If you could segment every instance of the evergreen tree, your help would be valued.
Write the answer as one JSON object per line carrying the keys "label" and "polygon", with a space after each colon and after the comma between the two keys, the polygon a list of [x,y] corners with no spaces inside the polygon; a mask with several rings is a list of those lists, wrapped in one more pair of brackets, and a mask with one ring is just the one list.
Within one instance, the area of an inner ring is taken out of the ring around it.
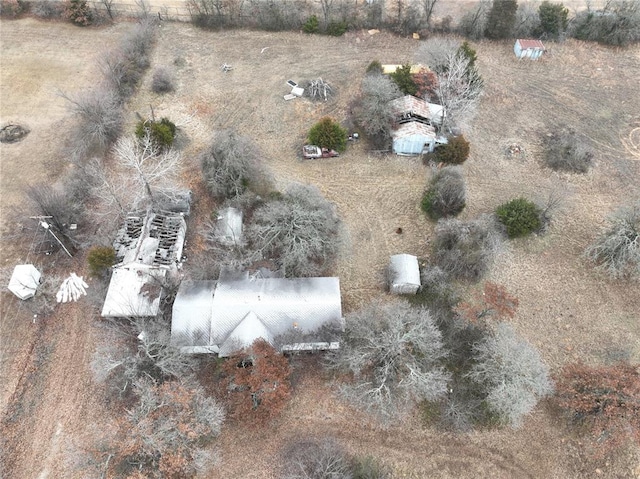
{"label": "evergreen tree", "polygon": [[518,8],[517,0],[493,0],[492,8],[489,13],[485,30],[485,36],[490,39],[500,39],[509,38],[512,34],[513,29],[515,24],[517,8]]}

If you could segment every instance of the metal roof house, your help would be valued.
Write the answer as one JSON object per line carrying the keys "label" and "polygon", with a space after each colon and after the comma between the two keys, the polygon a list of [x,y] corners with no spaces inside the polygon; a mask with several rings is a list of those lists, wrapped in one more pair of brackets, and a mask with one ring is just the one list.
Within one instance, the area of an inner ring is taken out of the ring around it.
{"label": "metal roof house", "polygon": [[434,124],[441,124],[445,115],[444,108],[440,105],[431,103],[411,95],[407,95],[393,100],[390,103],[391,108],[399,123],[405,123],[409,121],[416,121],[431,125]]}
{"label": "metal roof house", "polygon": [[155,317],[159,312],[162,287],[171,272],[176,270],[181,259],[186,231],[186,223],[181,213],[162,212],[145,215],[131,215],[126,218],[124,225],[119,231],[113,244],[118,262],[114,268],[102,311],[102,317]]}
{"label": "metal roof house", "polygon": [[521,39],[517,39],[514,45],[514,52],[517,58],[521,59],[524,58],[528,58],[533,60],[537,60],[544,54],[545,50],[544,44],[539,40]]}
{"label": "metal roof house", "polygon": [[417,155],[434,150],[437,144],[443,144],[447,142],[446,138],[437,136],[434,125],[441,124],[445,116],[445,112],[442,106],[429,103],[411,95],[407,95],[391,101],[390,106],[396,118],[397,127],[391,132],[392,140],[392,151],[399,155]]}
{"label": "metal roof house", "polygon": [[391,256],[388,272],[389,289],[392,294],[416,294],[421,285],[421,281],[418,260],[416,256],[405,254],[399,254]]}
{"label": "metal roof house", "polygon": [[16,296],[22,300],[25,300],[33,297],[40,283],[41,274],[35,266],[31,264],[24,264],[22,265],[16,265],[13,272],[8,285],[8,289]]}
{"label": "metal roof house", "polygon": [[434,127],[426,124],[415,122],[410,122],[401,125],[391,133],[392,139],[392,148],[393,152],[399,155],[419,155],[426,151],[433,152],[437,142],[437,136]]}
{"label": "metal roof house", "polygon": [[275,338],[292,330],[310,334],[328,324],[343,328],[339,278],[249,278],[248,272],[239,277],[222,277],[217,281],[182,282],[174,303],[171,333],[172,343],[188,353],[216,353],[221,357],[229,356],[238,350],[250,345],[260,337],[273,344]]}

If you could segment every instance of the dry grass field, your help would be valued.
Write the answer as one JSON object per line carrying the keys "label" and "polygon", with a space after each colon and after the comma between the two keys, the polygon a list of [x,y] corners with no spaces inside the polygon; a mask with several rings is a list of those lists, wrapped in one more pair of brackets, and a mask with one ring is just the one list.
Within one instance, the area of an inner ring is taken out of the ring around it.
{"label": "dry grass field", "polygon": [[[537,64],[514,59],[510,43],[477,42],[479,68],[487,87],[473,126],[466,133],[472,145],[472,156],[463,166],[470,194],[464,219],[492,210],[503,201],[522,194],[536,199],[557,187],[566,193],[565,207],[546,235],[512,242],[489,276],[520,298],[520,310],[513,321],[517,330],[537,347],[554,371],[570,360],[603,364],[623,355],[640,362],[640,294],[637,283],[614,282],[595,273],[580,254],[596,236],[610,211],[640,195],[639,112],[640,47],[618,50],[572,41],[552,46],[550,54]],[[430,172],[417,159],[375,155],[367,151],[364,143],[353,145],[340,158],[304,163],[297,154],[311,124],[326,114],[345,121],[362,74],[371,59],[392,63],[412,60],[419,42],[357,31],[338,38],[248,31],[204,32],[187,25],[167,23],[160,26],[151,69],[127,109],[131,127],[136,112],[146,117],[151,104],[157,117],[168,116],[184,134],[185,179],[192,184],[197,170],[197,155],[217,129],[232,128],[257,140],[280,188],[292,181],[314,183],[337,207],[345,226],[346,244],[334,272],[341,278],[345,312],[384,294],[382,273],[390,254],[405,252],[427,258],[433,227],[419,211],[419,199]],[[467,477],[524,478],[640,477],[638,451],[621,451],[618,458],[607,463],[588,460],[578,440],[544,403],[519,430],[480,431],[459,436],[423,427],[418,418],[384,431],[338,400],[316,367],[309,367],[299,380],[289,409],[270,429],[255,431],[227,424],[218,442],[219,464],[206,477],[247,478],[277,477],[280,448],[291,437],[334,436],[352,453],[376,456],[395,467],[395,477],[463,478]],[[87,302],[61,306],[52,317],[34,323],[8,294],[2,293],[2,347],[9,360],[3,361],[3,460],[9,478],[86,478],[78,468],[83,449],[109,437],[110,421],[87,367],[100,337]],[[21,144],[1,145],[3,228],[6,235],[10,208],[23,201],[25,185],[40,178],[52,180],[65,169],[64,158],[56,157],[64,141],[60,127],[71,122],[62,102],[54,93],[56,85],[78,91],[94,82],[96,54],[127,28],[123,23],[107,29],[83,29],[27,19],[0,23],[2,73],[1,122],[20,121],[33,131]],[[595,168],[585,176],[557,174],[540,166],[540,137],[563,123],[573,127],[595,150]],[[303,100],[283,101],[287,78],[298,81],[323,76],[339,92],[335,101],[317,104]],[[162,64],[175,69],[177,92],[162,96],[150,93],[151,71]],[[13,264],[25,255],[24,245],[2,250],[2,264]],[[516,142],[527,152],[517,158],[507,157],[506,148]],[[223,62],[234,66],[230,73],[221,72]],[[68,266],[82,271],[81,260]]]}

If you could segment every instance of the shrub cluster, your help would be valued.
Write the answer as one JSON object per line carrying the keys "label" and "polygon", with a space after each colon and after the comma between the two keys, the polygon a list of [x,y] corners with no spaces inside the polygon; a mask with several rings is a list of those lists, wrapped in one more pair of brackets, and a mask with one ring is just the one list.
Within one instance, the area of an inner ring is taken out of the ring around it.
{"label": "shrub cluster", "polygon": [[90,249],[87,256],[87,260],[90,274],[95,277],[102,277],[106,275],[111,267],[116,263],[116,253],[113,247],[109,247],[97,246]]}
{"label": "shrub cluster", "polygon": [[525,236],[540,229],[542,225],[540,208],[534,203],[524,198],[517,198],[499,206],[496,210],[496,214],[499,220],[506,228],[507,235],[511,238],[515,238]]}
{"label": "shrub cluster", "polygon": [[605,272],[613,278],[640,278],[640,201],[628,207],[624,207],[617,211],[609,220],[609,228],[591,245],[587,249],[585,253],[586,257],[595,263],[599,269]]}
{"label": "shrub cluster", "polygon": [[446,217],[458,215],[464,208],[466,204],[466,190],[463,176],[459,167],[445,167],[435,172],[426,191],[423,196],[421,204],[421,208],[431,219],[435,220]]}
{"label": "shrub cluster", "polygon": [[441,163],[457,165],[464,163],[468,159],[470,151],[470,145],[463,135],[455,136],[449,138],[447,143],[436,148],[432,156],[431,156],[436,163]]}
{"label": "shrub cluster", "polygon": [[396,84],[401,92],[406,95],[416,95],[418,88],[414,80],[413,76],[411,72],[411,64],[406,64],[401,66],[397,67],[396,71],[391,73],[389,76]]}
{"label": "shrub cluster", "polygon": [[556,133],[546,135],[543,139],[545,146],[545,162],[547,166],[557,171],[564,171],[578,173],[586,173],[592,165],[593,157],[593,153],[587,149],[583,142],[579,142],[575,131],[568,129],[563,129]]}
{"label": "shrub cluster", "polygon": [[175,90],[175,80],[173,75],[170,70],[165,67],[157,67],[153,74],[152,83],[152,91],[156,93],[166,93],[171,92]]}
{"label": "shrub cluster", "polygon": [[141,139],[148,134],[154,143],[161,148],[168,148],[172,146],[175,139],[177,129],[175,124],[165,117],[163,117],[160,121],[148,120],[142,120],[137,123],[135,133],[137,138]]}
{"label": "shrub cluster", "polygon": [[346,129],[344,128],[337,122],[328,117],[324,117],[309,130],[308,137],[309,143],[324,148],[333,149],[339,152],[343,152],[346,148],[347,138],[348,134]]}
{"label": "shrub cluster", "polygon": [[291,443],[282,451],[283,463],[283,470],[282,479],[391,479],[391,470],[372,457],[351,457],[345,452],[345,448],[341,446],[334,440],[330,438],[315,440],[302,439]]}
{"label": "shrub cluster", "polygon": [[93,17],[91,10],[86,0],[69,0],[65,5],[64,17],[76,25],[83,26],[87,26],[92,23]]}
{"label": "shrub cluster", "polygon": [[487,272],[502,244],[501,236],[493,220],[488,216],[483,216],[477,219],[468,221],[461,221],[453,218],[440,220],[436,226],[432,259],[433,263],[453,278],[477,281]]}

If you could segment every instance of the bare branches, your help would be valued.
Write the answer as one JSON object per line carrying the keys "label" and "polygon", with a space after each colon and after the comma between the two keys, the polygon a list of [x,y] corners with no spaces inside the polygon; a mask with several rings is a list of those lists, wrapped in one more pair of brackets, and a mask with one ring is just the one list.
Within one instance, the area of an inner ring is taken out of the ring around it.
{"label": "bare branches", "polygon": [[609,219],[610,225],[609,229],[600,236],[596,242],[589,246],[585,252],[586,257],[598,265],[597,267],[613,278],[640,278],[640,201],[628,207],[621,208]]}
{"label": "bare branches", "polygon": [[229,131],[222,131],[217,135],[209,148],[202,154],[201,161],[203,176],[212,195],[218,198],[233,198],[241,195],[249,188],[263,188],[270,183],[270,175],[261,162],[261,153],[258,147],[248,138]]}
{"label": "bare branches", "polygon": [[446,70],[438,74],[438,84],[435,91],[445,111],[442,128],[453,125],[460,126],[473,117],[483,86],[483,81],[475,68],[470,65],[470,59],[459,52],[449,54],[447,63]]}
{"label": "bare branches", "polygon": [[248,228],[247,233],[255,251],[259,252],[267,259],[274,259],[286,276],[314,276],[324,271],[335,256],[339,248],[339,220],[333,205],[323,198],[319,191],[314,186],[294,184],[288,188],[286,194],[281,198],[269,202],[255,211],[252,224]]}
{"label": "bare branches", "polygon": [[499,323],[492,334],[474,346],[475,362],[468,374],[471,379],[487,390],[487,405],[510,425],[516,427],[520,425],[524,416],[533,410],[539,399],[553,393],[553,384],[549,376],[549,370],[536,349],[518,336],[508,323]]}
{"label": "bare branches", "polygon": [[355,383],[341,385],[342,394],[355,404],[385,420],[389,420],[401,414],[415,401],[438,399],[445,393],[448,375],[439,364],[445,355],[440,334],[429,311],[421,308],[413,308],[406,303],[383,304],[377,303],[351,314],[346,319],[346,329],[340,350],[329,357],[331,367],[351,372],[355,377]]}
{"label": "bare branches", "polygon": [[306,84],[305,89],[305,95],[309,97],[310,99],[318,101],[319,100],[324,100],[325,102],[334,95],[334,90],[332,86],[321,78],[311,80]]}
{"label": "bare branches", "polygon": [[120,98],[110,90],[100,88],[73,97],[59,91],[60,96],[68,101],[72,112],[78,117],[78,125],[74,135],[71,154],[75,160],[81,160],[91,153],[102,153],[117,139],[121,132],[123,119]]}
{"label": "bare branches", "polygon": [[133,197],[131,201],[131,207],[137,207],[142,202],[146,202],[148,207],[155,200],[155,193],[160,192],[168,194],[175,190],[181,157],[178,151],[172,149],[159,147],[149,134],[145,134],[141,140],[131,137],[122,137],[113,148],[118,163],[128,170],[134,185]]}
{"label": "bare branches", "polygon": [[362,82],[361,93],[358,103],[354,109],[355,118],[357,123],[364,129],[365,133],[371,137],[378,137],[385,141],[389,139],[391,129],[394,119],[394,114],[390,104],[393,99],[401,97],[402,94],[395,83],[387,76],[377,73],[371,73],[366,75]]}
{"label": "bare branches", "polygon": [[436,235],[434,245],[433,260],[435,264],[454,278],[477,281],[487,272],[501,248],[503,243],[501,235],[494,220],[488,216],[483,216],[477,219],[465,222],[455,219],[440,220],[436,228]]}

